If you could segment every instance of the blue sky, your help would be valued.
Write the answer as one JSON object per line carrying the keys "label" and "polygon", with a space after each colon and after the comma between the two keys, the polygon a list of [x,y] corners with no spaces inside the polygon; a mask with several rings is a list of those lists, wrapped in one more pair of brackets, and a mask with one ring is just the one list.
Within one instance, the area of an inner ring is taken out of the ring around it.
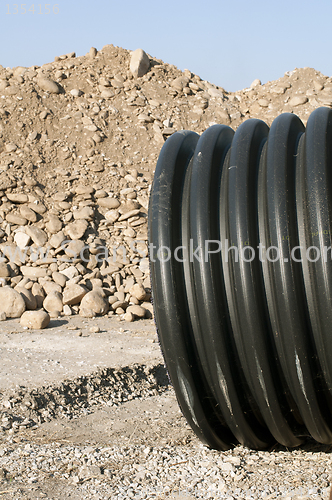
{"label": "blue sky", "polygon": [[332,0],[288,0],[257,0],[218,0],[185,1],[165,0],[117,0],[79,0],[56,0],[49,5],[50,14],[46,14],[46,3],[22,4],[0,0],[0,64],[5,67],[40,65],[53,60],[55,56],[74,51],[79,55],[85,55],[92,45],[98,49],[109,43],[132,50],[140,47],[150,54],[182,69],[188,68],[201,77],[223,87],[229,91],[236,91],[249,86],[254,79],[259,78],[263,83],[283,76],[284,72],[299,67],[313,67],[328,76],[332,76],[331,40]]}

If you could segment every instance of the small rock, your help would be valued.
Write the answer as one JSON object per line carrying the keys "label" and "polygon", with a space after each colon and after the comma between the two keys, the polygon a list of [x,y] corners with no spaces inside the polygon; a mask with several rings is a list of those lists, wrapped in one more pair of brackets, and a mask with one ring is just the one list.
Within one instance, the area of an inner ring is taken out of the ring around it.
{"label": "small rock", "polygon": [[45,294],[42,286],[38,283],[34,283],[31,290],[36,300],[37,304],[37,308],[40,309],[42,306],[45,296]]}
{"label": "small rock", "polygon": [[133,312],[126,312],[124,315],[124,320],[128,322],[133,322],[135,318],[133,314],[131,313]]}
{"label": "small rock", "polygon": [[71,240],[65,249],[65,254],[71,259],[76,259],[82,257],[83,255],[84,250],[86,246],[83,240]]}
{"label": "small rock", "polygon": [[75,266],[69,266],[69,267],[59,272],[61,273],[58,274],[64,275],[69,280],[74,278],[80,274]]}
{"label": "small rock", "polygon": [[63,292],[63,304],[66,305],[72,305],[79,304],[88,291],[86,288],[77,284],[75,284],[66,287]]}
{"label": "small rock", "polygon": [[74,222],[67,225],[65,230],[67,235],[73,240],[82,238],[89,225],[87,221],[85,220],[78,220]]}
{"label": "small rock", "polygon": [[64,288],[66,284],[67,278],[64,274],[64,273],[59,272],[55,271],[52,274],[52,278],[56,284],[57,283],[59,285],[63,288]]}
{"label": "small rock", "polygon": [[256,102],[258,102],[259,106],[264,107],[268,107],[269,105],[269,101],[266,99],[260,99]]}
{"label": "small rock", "polygon": [[26,305],[24,300],[20,293],[15,290],[9,286],[5,286],[0,288],[0,297],[1,311],[5,312],[7,318],[18,318],[22,315],[26,308]]}
{"label": "small rock", "polygon": [[76,186],[75,191],[76,195],[89,194],[93,194],[95,190],[94,189],[92,186],[88,186],[80,184]]}
{"label": "small rock", "polygon": [[132,74],[136,77],[141,77],[146,74],[149,69],[150,65],[150,61],[148,55],[141,49],[136,49],[136,50],[132,52],[130,62],[130,70]]}
{"label": "small rock", "polygon": [[133,209],[135,210],[131,210],[123,214],[119,217],[119,222],[122,221],[129,219],[129,218],[139,214],[140,210],[138,209]]}
{"label": "small rock", "polygon": [[0,80],[0,90],[1,92],[6,89],[9,85],[9,83],[5,80]]}
{"label": "small rock", "polygon": [[34,310],[37,309],[37,301],[31,290],[26,289],[24,286],[19,286],[19,285],[15,287],[15,290],[19,293],[20,293],[24,300],[26,305],[26,309],[30,310]]}
{"label": "small rock", "polygon": [[189,83],[189,78],[185,77],[187,76],[182,75],[182,76],[175,78],[171,83],[171,87],[173,87],[177,92],[181,92]]}
{"label": "small rock", "polygon": [[49,244],[54,248],[58,248],[66,239],[66,237],[63,231],[61,231],[57,233],[52,235],[49,241]]}
{"label": "small rock", "polygon": [[83,93],[81,90],[77,89],[72,89],[70,92],[71,95],[75,97],[79,97],[84,94]]}
{"label": "small rock", "polygon": [[63,315],[66,316],[70,316],[72,315],[72,311],[69,305],[67,305],[67,304],[63,306]]}
{"label": "small rock", "polygon": [[131,313],[135,316],[139,317],[140,318],[144,318],[146,313],[146,310],[142,307],[138,305],[131,305],[133,306],[129,306],[126,311],[127,313]]}
{"label": "small rock", "polygon": [[39,278],[46,277],[47,275],[47,269],[39,267],[21,266],[20,270],[23,275],[24,276],[32,278]]}
{"label": "small rock", "polygon": [[37,216],[35,212],[32,209],[25,205],[21,205],[19,210],[22,217],[23,217],[29,221],[35,223],[33,222],[37,222]]}
{"label": "small rock", "polygon": [[209,96],[216,98],[220,98],[222,99],[224,98],[224,94],[221,90],[212,88],[208,89]]}
{"label": "small rock", "polygon": [[14,203],[24,203],[28,202],[28,196],[24,194],[7,193],[6,195],[9,200]]}
{"label": "small rock", "polygon": [[90,58],[95,58],[97,54],[97,49],[95,47],[91,47],[89,53]]}
{"label": "small rock", "polygon": [[42,310],[37,310],[39,311],[27,311],[23,313],[20,322],[21,326],[26,327],[30,329],[42,329],[46,328],[49,324],[50,320],[50,316],[49,315],[46,311]]}
{"label": "small rock", "polygon": [[40,282],[40,283],[43,287],[44,291],[45,291],[46,295],[50,294],[54,292],[62,293],[62,288],[59,284],[55,283],[52,281],[45,281],[41,279]]}
{"label": "small rock", "polygon": [[40,247],[44,246],[47,241],[48,238],[46,233],[41,229],[35,226],[27,226],[26,231],[26,232],[31,238],[36,245]]}
{"label": "small rock", "polygon": [[106,99],[114,97],[115,93],[110,90],[107,89],[103,90],[102,90],[101,94],[100,94],[102,98],[105,98]]}
{"label": "small rock", "polygon": [[73,213],[74,217],[75,220],[79,220],[83,219],[86,220],[93,219],[94,215],[94,211],[92,207],[87,206],[77,210],[76,209]]}
{"label": "small rock", "polygon": [[286,89],[285,87],[277,86],[270,88],[270,93],[274,94],[281,95],[285,93]]}
{"label": "small rock", "polygon": [[291,107],[294,107],[305,104],[307,101],[308,103],[308,98],[305,96],[295,96],[291,98],[288,103]]}
{"label": "small rock", "polygon": [[92,290],[85,295],[82,299],[80,307],[80,315],[85,317],[88,311],[89,315],[86,317],[90,317],[90,311],[95,315],[104,315],[108,312],[109,304],[102,296],[98,291]]}
{"label": "small rock", "polygon": [[9,152],[14,152],[18,149],[16,144],[12,143],[7,143],[5,147],[6,151]]}
{"label": "small rock", "polygon": [[23,217],[19,215],[11,213],[10,213],[6,215],[6,221],[12,224],[24,226],[22,225],[26,225],[28,221]]}
{"label": "small rock", "polygon": [[94,326],[90,328],[90,332],[93,333],[98,333],[100,332],[100,328],[98,326]]}
{"label": "small rock", "polygon": [[146,296],[146,293],[144,288],[141,284],[137,283],[131,287],[129,291],[130,295],[131,295],[137,298],[139,301],[144,300],[145,300]]}
{"label": "small rock", "polygon": [[250,88],[254,88],[258,86],[261,86],[261,81],[258,79],[256,79],[251,83]]}
{"label": "small rock", "polygon": [[3,262],[0,262],[0,277],[4,278],[9,277],[10,277],[10,268],[7,263]]}
{"label": "small rock", "polygon": [[35,203],[30,203],[28,206],[28,208],[32,209],[35,212],[41,215],[45,213],[47,210],[44,204],[40,203],[37,203],[33,202]]}
{"label": "small rock", "polygon": [[324,85],[318,81],[314,81],[313,84],[315,90],[317,91],[321,91],[324,87]]}
{"label": "small rock", "polygon": [[120,217],[120,213],[116,210],[112,209],[114,210],[110,210],[105,213],[105,219],[110,222],[112,223],[116,222],[119,218]]}
{"label": "small rock", "polygon": [[140,305],[146,310],[146,314],[145,317],[150,319],[153,318],[154,311],[153,308],[153,304],[150,302],[144,302]]}
{"label": "small rock", "polygon": [[46,78],[42,77],[37,79],[37,83],[38,85],[41,89],[50,93],[59,94],[60,92],[60,88],[57,83],[53,80]]}
{"label": "small rock", "polygon": [[97,200],[97,204],[102,207],[104,207],[110,209],[115,209],[119,207],[120,206],[120,202],[115,198],[109,197],[105,197],[107,198],[100,198]]}
{"label": "small rock", "polygon": [[62,298],[62,294],[56,291],[54,291],[49,294],[48,294],[44,300],[43,305],[44,309],[48,312],[58,315],[60,314],[63,308]]}
{"label": "small rock", "polygon": [[56,216],[54,215],[50,215],[49,218],[48,222],[46,224],[46,229],[52,234],[56,234],[61,231],[62,227],[62,223],[60,219]]}
{"label": "small rock", "polygon": [[104,87],[110,87],[112,86],[111,82],[108,78],[102,77],[101,77],[99,81],[100,85],[102,85]]}

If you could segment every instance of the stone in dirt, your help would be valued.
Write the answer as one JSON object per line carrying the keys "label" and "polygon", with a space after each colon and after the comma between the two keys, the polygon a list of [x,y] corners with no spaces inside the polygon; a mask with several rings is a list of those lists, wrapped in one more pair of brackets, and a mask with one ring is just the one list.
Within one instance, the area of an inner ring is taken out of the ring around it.
{"label": "stone in dirt", "polygon": [[0,298],[1,310],[5,313],[7,318],[18,318],[22,315],[26,308],[26,305],[24,300],[20,293],[15,290],[9,286],[5,286],[0,288]]}
{"label": "stone in dirt", "polygon": [[47,275],[47,269],[39,267],[21,266],[20,270],[23,275],[24,276],[32,278],[39,278],[46,277]]}
{"label": "stone in dirt", "polygon": [[86,288],[77,284],[75,284],[66,287],[63,292],[63,304],[66,305],[74,305],[79,304],[88,291]]}
{"label": "stone in dirt", "polygon": [[50,321],[50,316],[46,311],[42,310],[38,310],[36,311],[27,311],[22,314],[20,322],[21,326],[26,327],[30,329],[44,329],[49,325]]}
{"label": "stone in dirt", "polygon": [[126,312],[123,317],[125,321],[129,322],[133,322],[135,318],[133,314],[130,312]]}
{"label": "stone in dirt", "polygon": [[16,286],[15,289],[18,293],[20,293],[24,300],[26,305],[26,309],[31,310],[35,310],[37,307],[37,301],[31,290],[28,289],[23,286]]}
{"label": "stone in dirt", "polygon": [[17,231],[14,237],[14,241],[20,249],[22,249],[26,247],[29,243],[31,238],[30,237],[30,236],[25,233],[19,231]]}
{"label": "stone in dirt", "polygon": [[5,278],[10,276],[10,268],[7,263],[3,262],[0,262],[0,277],[1,277]]}
{"label": "stone in dirt", "polygon": [[48,222],[46,224],[46,229],[52,234],[56,234],[61,231],[62,227],[62,223],[60,219],[56,216],[54,215],[50,215],[49,218]]}
{"label": "stone in dirt", "polygon": [[40,247],[44,246],[44,245],[47,241],[47,234],[41,229],[35,226],[27,226],[26,230],[26,234],[28,234],[36,245]]}
{"label": "stone in dirt", "polygon": [[83,256],[84,250],[86,246],[84,242],[84,241],[77,239],[79,240],[73,240],[69,242],[65,249],[65,253],[69,258],[69,260],[73,259],[82,258]]}
{"label": "stone in dirt", "polygon": [[295,97],[291,98],[288,104],[291,106],[298,106],[306,103],[307,101],[308,103],[308,98],[305,96],[293,96]]}
{"label": "stone in dirt", "polygon": [[18,203],[16,204],[22,203],[26,203],[28,200],[28,196],[24,194],[7,193],[7,198],[14,203]]}
{"label": "stone in dirt", "polygon": [[49,241],[49,243],[53,248],[57,248],[60,247],[61,243],[66,240],[66,237],[63,231],[61,231],[57,233],[52,235]]}
{"label": "stone in dirt", "polygon": [[134,77],[141,77],[145,75],[149,69],[150,65],[150,61],[148,56],[143,49],[136,49],[136,50],[132,52],[130,62],[130,70]]}
{"label": "stone in dirt", "polygon": [[138,305],[132,305],[127,308],[126,313],[131,313],[135,316],[139,318],[144,318],[146,313],[146,310],[142,307]]}
{"label": "stone in dirt", "polygon": [[79,219],[81,220],[76,220],[75,222],[68,224],[66,228],[65,229],[66,234],[72,239],[74,240],[82,238],[84,234],[88,227],[88,222],[83,219]]}
{"label": "stone in dirt", "polygon": [[115,198],[109,197],[105,198],[99,198],[97,202],[99,206],[104,207],[110,209],[115,209],[119,207],[120,206],[120,202]]}
{"label": "stone in dirt", "polygon": [[137,283],[131,287],[129,291],[130,295],[134,296],[135,297],[139,300],[145,300],[146,296],[146,292],[144,288],[141,284]]}
{"label": "stone in dirt", "polygon": [[39,309],[42,307],[45,296],[45,293],[43,287],[38,283],[34,283],[31,290],[32,292],[32,293],[36,299],[37,303],[37,308]]}
{"label": "stone in dirt", "polygon": [[48,312],[57,315],[61,312],[62,312],[63,307],[62,298],[62,294],[57,291],[52,291],[54,292],[49,293],[44,300],[43,305],[44,309]]}
{"label": "stone in dirt", "polygon": [[92,290],[86,294],[83,298],[81,302],[80,311],[80,315],[86,317],[92,317],[96,315],[105,315],[108,311],[109,305],[107,301],[102,296],[98,291]]}
{"label": "stone in dirt", "polygon": [[25,225],[27,224],[27,220],[24,218],[18,215],[13,213],[10,213],[6,215],[6,221],[12,224],[21,225]]}
{"label": "stone in dirt", "polygon": [[59,94],[61,91],[59,85],[53,80],[47,78],[41,77],[37,79],[37,82],[38,86],[43,90],[53,94]]}
{"label": "stone in dirt", "polygon": [[119,218],[120,217],[120,213],[116,210],[112,209],[114,210],[110,210],[105,213],[105,218],[106,220],[111,222],[112,223],[116,222]]}

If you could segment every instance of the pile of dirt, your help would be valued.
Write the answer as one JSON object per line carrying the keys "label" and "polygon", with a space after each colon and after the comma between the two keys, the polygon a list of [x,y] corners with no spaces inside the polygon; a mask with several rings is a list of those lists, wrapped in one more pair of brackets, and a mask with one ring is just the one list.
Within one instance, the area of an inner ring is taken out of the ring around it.
{"label": "pile of dirt", "polygon": [[332,106],[332,80],[311,68],[295,69],[278,80],[261,85],[256,79],[249,88],[233,93],[203,80],[188,70],[183,72],[138,50],[136,65],[131,52],[109,44],[99,51],[92,48],[86,56],[76,57],[74,52],[55,58],[54,62],[38,67],[0,68],[0,249],[3,256],[0,265],[0,318],[21,317],[22,324],[33,329],[46,326],[50,316],[80,314],[87,317],[114,313],[130,322],[139,317],[151,317],[149,269],[147,255],[147,215],[149,192],[158,155],[165,140],[177,130],[188,129],[201,133],[214,123],[226,124],[235,129],[245,120],[252,117],[261,118],[270,125],[275,117],[283,112],[294,112],[306,123],[309,114],[319,106]]}

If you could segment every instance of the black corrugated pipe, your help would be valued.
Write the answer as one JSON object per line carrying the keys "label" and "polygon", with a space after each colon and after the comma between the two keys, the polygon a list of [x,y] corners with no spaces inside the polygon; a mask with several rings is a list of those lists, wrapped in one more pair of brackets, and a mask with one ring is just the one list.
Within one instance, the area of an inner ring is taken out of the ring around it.
{"label": "black corrugated pipe", "polygon": [[331,247],[332,205],[332,109],[320,108],[311,113],[306,128],[297,116],[287,113],[275,118],[270,129],[262,120],[248,119],[235,132],[225,125],[213,125],[200,136],[187,130],[175,133],[164,144],[157,163],[150,200],[149,221],[150,264],[155,317],[161,346],[168,371],[184,416],[198,437],[210,447],[224,450],[239,443],[254,449],[265,449],[276,441],[288,447],[298,446],[307,435],[321,443],[332,444],[332,270]]}

